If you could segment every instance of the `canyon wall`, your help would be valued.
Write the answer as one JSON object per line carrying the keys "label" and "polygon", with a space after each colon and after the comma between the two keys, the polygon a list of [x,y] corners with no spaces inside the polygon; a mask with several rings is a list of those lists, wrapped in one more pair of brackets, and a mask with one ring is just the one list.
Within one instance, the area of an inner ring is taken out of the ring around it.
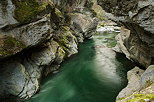
{"label": "canyon wall", "polygon": [[[117,102],[153,102],[154,100],[154,65],[153,67],[154,61],[154,1],[152,0],[98,0],[98,2],[107,13],[106,14],[108,18],[116,22],[120,25],[122,26],[120,34],[116,37],[117,43],[116,49],[117,48],[119,48],[121,53],[124,53],[126,56],[128,58],[139,65],[140,67],[141,68],[136,67],[127,73],[128,83],[127,87],[122,90],[117,97]],[[139,68],[147,69],[143,70]]]}
{"label": "canyon wall", "polygon": [[[72,10],[72,6],[71,2],[58,0],[53,1],[49,0],[4,0],[0,2],[0,72],[1,72],[0,76],[0,80],[1,84],[0,85],[1,90],[0,91],[0,102],[15,102],[22,101],[31,97],[39,90],[40,82],[41,78],[48,75],[48,74],[58,70],[61,62],[66,58],[78,52],[78,44],[84,41],[84,39],[90,38],[95,31],[97,24],[97,19],[93,18],[91,11],[88,13],[83,13],[85,9],[84,8],[86,1],[74,1],[76,2]],[[87,8],[85,12],[88,12]]]}
{"label": "canyon wall", "polygon": [[111,19],[123,25],[124,25],[124,27],[130,30],[130,32],[124,29],[121,30],[123,31],[119,35],[118,39],[121,40],[123,45],[127,51],[124,51],[124,52],[127,56],[129,58],[136,62],[145,67],[147,67],[152,64],[154,64],[154,22],[154,4],[153,0],[133,0],[129,1],[125,0],[98,0],[99,4],[110,14],[108,14],[110,18]]}
{"label": "canyon wall", "polygon": [[[61,62],[66,58],[78,52],[78,44],[82,42],[86,39],[91,37],[96,28],[97,23],[97,19],[93,18],[95,11],[91,10],[92,4],[96,2],[96,0],[1,0],[0,3],[0,73],[1,71],[0,78],[1,83],[0,86],[0,102],[13,102],[22,101],[31,97],[39,90],[40,82],[41,78],[55,71],[59,68]],[[132,70],[128,72],[128,78],[129,82],[127,87],[120,92],[117,98],[117,101],[126,101],[128,100],[133,102],[136,99],[133,97],[140,97],[141,99],[136,100],[143,100],[144,98],[151,101],[153,91],[154,75],[153,69],[154,59],[154,4],[153,0],[130,0],[132,1],[124,0],[98,0],[98,4],[108,13],[106,15],[111,19],[123,26],[120,34],[115,38],[119,41],[117,45],[121,51],[128,58],[146,69],[146,71],[142,70],[137,67]]]}

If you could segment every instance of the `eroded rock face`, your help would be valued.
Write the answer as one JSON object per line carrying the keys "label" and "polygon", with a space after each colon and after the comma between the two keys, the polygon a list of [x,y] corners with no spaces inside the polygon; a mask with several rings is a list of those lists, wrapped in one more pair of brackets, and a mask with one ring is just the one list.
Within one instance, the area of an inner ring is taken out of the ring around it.
{"label": "eroded rock face", "polygon": [[[147,0],[145,1],[141,0],[135,1],[137,0],[126,1],[128,0],[119,0],[121,1],[113,0],[98,0],[99,4],[108,12],[113,14],[113,15],[109,17],[117,22],[119,22],[122,24],[128,29],[130,30],[130,34],[126,36],[128,37],[124,39],[123,40],[123,44],[128,52],[130,56],[129,57],[140,64],[145,67],[147,67],[151,64],[153,64],[154,54],[153,55],[154,49],[154,44],[153,46],[154,40],[154,17],[154,4],[153,0]],[[126,34],[122,34],[123,37]],[[123,38],[122,36],[121,38]]]}
{"label": "eroded rock face", "polygon": [[[84,38],[89,38],[95,30],[97,24],[96,20],[92,18],[88,14],[75,13],[75,16],[78,18],[76,22],[69,14],[64,14],[66,8],[61,8],[61,12],[54,3],[50,1],[46,2],[47,1],[42,1],[38,2],[38,0],[4,0],[0,2],[0,61],[0,73],[1,71],[0,78],[0,88],[3,90],[0,90],[0,101],[6,101],[10,102],[17,101],[21,101],[29,98],[33,96],[38,90],[40,85],[40,81],[42,76],[46,76],[50,73],[57,71],[61,63],[65,58],[77,53],[79,48],[77,46],[79,42],[83,42]],[[83,7],[86,1],[80,3]],[[83,26],[81,21],[84,21],[85,26]],[[73,24],[80,22],[77,26]],[[75,27],[82,28],[79,30]],[[61,2],[60,0],[56,2]],[[66,4],[69,2],[65,2]],[[72,12],[68,12],[72,14]]]}
{"label": "eroded rock face", "polygon": [[122,27],[121,30],[122,31],[118,34],[116,38],[117,42],[117,47],[119,47],[122,53],[123,53],[127,56],[126,57],[142,65],[143,66],[147,67],[154,62],[152,62],[153,58],[152,57],[153,55],[151,51],[153,51],[153,47],[148,47],[148,45],[140,40],[137,35],[134,35],[130,33],[132,32],[124,27]]}

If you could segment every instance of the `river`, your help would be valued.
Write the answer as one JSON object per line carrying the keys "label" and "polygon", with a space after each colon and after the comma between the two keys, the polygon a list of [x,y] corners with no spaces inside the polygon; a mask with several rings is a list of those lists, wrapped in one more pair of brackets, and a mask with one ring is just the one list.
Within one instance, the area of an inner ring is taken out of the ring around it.
{"label": "river", "polygon": [[135,66],[127,59],[126,59],[124,55],[120,54],[114,52],[110,47],[114,46],[116,43],[114,39],[115,35],[115,33],[111,33],[109,34],[105,34],[95,35],[93,39],[91,40],[87,40],[79,46],[79,53],[75,55],[63,62],[58,73],[54,75],[50,75],[43,80],[40,90],[36,95],[26,102],[115,102],[117,96],[120,90],[125,87],[127,83],[127,79],[126,75],[127,71],[133,68]]}

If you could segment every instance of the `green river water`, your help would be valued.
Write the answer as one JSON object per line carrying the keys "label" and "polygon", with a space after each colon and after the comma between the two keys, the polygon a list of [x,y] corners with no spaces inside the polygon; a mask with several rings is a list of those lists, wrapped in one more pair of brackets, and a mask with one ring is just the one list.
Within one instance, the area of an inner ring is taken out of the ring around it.
{"label": "green river water", "polygon": [[91,40],[87,40],[82,44],[80,44],[79,49],[79,53],[73,56],[62,63],[59,73],[58,73],[53,76],[54,75],[49,75],[48,77],[43,80],[40,91],[36,95],[26,102],[115,102],[116,98],[116,97],[121,89],[125,87],[127,83],[127,79],[126,75],[127,71],[133,68],[133,64],[128,60],[126,59],[124,55],[115,53],[115,52],[110,49],[112,48],[108,48],[104,47],[106,46],[110,47],[115,45],[116,44],[114,38],[115,34],[103,34],[101,35],[95,35],[93,39]]}

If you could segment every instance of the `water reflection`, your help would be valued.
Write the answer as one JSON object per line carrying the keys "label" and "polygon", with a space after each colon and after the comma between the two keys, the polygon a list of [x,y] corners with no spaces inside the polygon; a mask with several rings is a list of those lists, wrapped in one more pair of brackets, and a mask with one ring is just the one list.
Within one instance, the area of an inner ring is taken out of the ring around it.
{"label": "water reflection", "polygon": [[[127,64],[130,63],[124,56],[116,56],[116,53],[109,48],[105,48],[104,42],[101,42],[102,39],[96,37],[95,39],[95,36],[93,40],[88,40],[81,45],[79,49],[79,54],[64,62],[61,67],[60,73],[59,73],[53,77],[49,76],[42,85],[40,92],[31,99],[26,102],[114,102],[117,95],[120,90],[125,86],[127,82],[126,77],[126,72],[131,68],[130,64],[129,66],[122,66]],[[119,58],[117,61],[117,57]]]}

